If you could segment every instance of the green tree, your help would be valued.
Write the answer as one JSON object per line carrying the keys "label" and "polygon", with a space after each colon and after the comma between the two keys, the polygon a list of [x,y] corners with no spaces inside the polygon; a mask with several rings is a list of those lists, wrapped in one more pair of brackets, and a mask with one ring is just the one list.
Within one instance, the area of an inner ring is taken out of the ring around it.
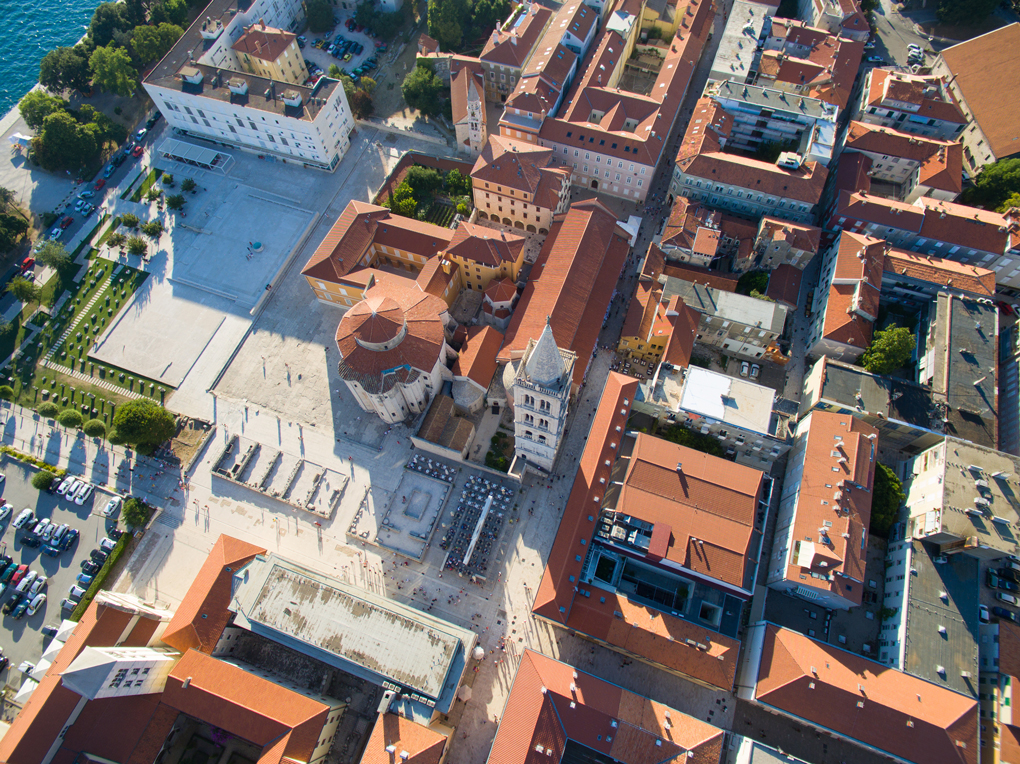
{"label": "green tree", "polygon": [[181,184],[181,190],[184,192],[189,192],[193,191],[196,187],[196,183],[193,179],[189,177],[184,179]]}
{"label": "green tree", "polygon": [[459,196],[467,193],[466,184],[466,177],[458,169],[452,169],[447,174],[444,180],[444,186],[448,194],[452,196]]}
{"label": "green tree", "polygon": [[1013,158],[1000,160],[983,168],[977,177],[972,187],[965,189],[960,198],[963,202],[984,207],[988,209],[998,209],[1003,205],[1015,194],[1020,193],[1020,158]]}
{"label": "green tree", "polygon": [[352,102],[355,91],[356,93],[357,88],[352,78],[341,73],[340,80],[344,89],[345,95],[349,104]]}
{"label": "green tree", "polygon": [[59,47],[45,54],[40,64],[40,75],[39,80],[42,85],[51,91],[58,92],[73,90],[84,92],[88,90],[91,76],[88,58],[77,48]]}
{"label": "green tree", "polygon": [[980,23],[992,13],[998,4],[998,0],[942,0],[937,7],[936,14],[940,22],[945,24],[969,26]]}
{"label": "green tree", "polygon": [[17,217],[7,214],[0,214],[0,252],[6,252],[15,248],[18,242],[28,231],[30,226],[27,220],[22,217]]}
{"label": "green tree", "polygon": [[94,138],[98,147],[102,149],[111,143],[118,145],[122,144],[127,136],[127,130],[125,126],[115,122],[102,112],[87,103],[78,108],[77,118]]}
{"label": "green tree", "polygon": [[164,22],[154,26],[137,26],[132,33],[132,48],[140,61],[147,63],[161,60],[183,34],[183,29],[174,24]]}
{"label": "green tree", "polygon": [[443,95],[446,88],[443,82],[435,73],[433,65],[428,60],[419,60],[417,66],[405,78],[401,86],[402,93],[405,101],[409,106],[427,116],[437,115],[442,111]]}
{"label": "green tree", "polygon": [[736,293],[747,295],[751,295],[752,291],[756,291],[763,295],[767,289],[770,274],[766,271],[752,271],[744,274],[739,278],[736,288]]}
{"label": "green tree", "polygon": [[90,437],[105,437],[107,430],[105,423],[101,420],[97,419],[92,419],[85,422],[82,428],[86,435]]}
{"label": "green tree", "polygon": [[122,246],[126,241],[126,236],[122,233],[118,232],[114,232],[107,238],[107,242],[110,247],[115,248]]}
{"label": "green tree", "polygon": [[151,514],[150,509],[139,499],[132,497],[125,502],[121,514],[127,526],[134,528],[139,528],[144,526],[148,520]]}
{"label": "green tree", "polygon": [[185,197],[181,194],[175,194],[167,197],[166,202],[169,209],[174,210],[181,210],[185,205]]}
{"label": "green tree", "polygon": [[870,345],[861,358],[861,365],[870,372],[877,374],[888,374],[905,366],[910,360],[916,344],[915,338],[908,328],[893,325],[884,330],[876,331]]}
{"label": "green tree", "polygon": [[370,77],[362,76],[358,84],[360,89],[369,95],[372,95],[377,86],[376,80]]}
{"label": "green tree", "polygon": [[724,457],[724,450],[717,439],[713,436],[694,431],[682,425],[676,424],[659,433],[659,437],[671,442],[718,457]]}
{"label": "green tree", "polygon": [[24,303],[30,303],[39,302],[41,289],[32,282],[22,277],[15,277],[7,286],[6,291],[18,300]]}
{"label": "green tree", "polygon": [[58,423],[66,427],[76,428],[81,426],[83,419],[82,415],[77,411],[73,409],[66,409],[61,411],[57,418]]}
{"label": "green tree", "polygon": [[174,437],[176,430],[176,421],[174,415],[163,407],[148,399],[136,399],[119,407],[114,418],[113,424],[120,439],[135,446],[157,446]]}
{"label": "green tree", "polygon": [[72,261],[64,246],[59,242],[50,240],[43,243],[35,253],[35,258],[37,262],[45,266],[52,267],[59,270],[67,266]]}
{"label": "green tree", "polygon": [[94,82],[101,90],[125,97],[131,96],[138,85],[137,74],[128,53],[121,47],[98,47],[90,58],[90,68],[92,72]]}
{"label": "green tree", "polygon": [[138,228],[139,223],[139,218],[135,215],[131,213],[125,213],[121,219],[121,226],[130,229]]}
{"label": "green tree", "polygon": [[900,507],[905,500],[905,494],[902,488],[902,483],[891,468],[881,463],[877,463],[872,494],[872,500],[870,524],[870,532],[878,536],[886,538],[892,525],[896,520]]}
{"label": "green tree", "polygon": [[39,471],[32,477],[31,482],[32,486],[38,490],[43,491],[48,490],[56,479],[56,475],[48,470],[43,469]]}
{"label": "green tree", "polygon": [[996,208],[997,211],[1004,214],[1014,207],[1020,208],[1020,191],[1013,192],[1013,193]]}
{"label": "green tree", "polygon": [[50,170],[65,170],[75,171],[85,168],[98,158],[98,145],[92,132],[66,112],[57,112],[45,117],[41,133],[33,141],[33,149],[43,167]]}
{"label": "green tree", "polygon": [[45,118],[51,114],[64,111],[68,105],[66,101],[49,95],[41,90],[31,90],[19,103],[19,110],[23,119],[30,128],[37,131],[42,128]]}
{"label": "green tree", "polygon": [[93,44],[98,48],[106,46],[113,41],[116,33],[129,30],[132,26],[124,5],[120,3],[107,2],[101,4],[96,8],[89,26],[88,35]]}
{"label": "green tree", "polygon": [[156,220],[145,223],[141,227],[141,231],[148,236],[155,239],[159,237],[165,230],[162,222]]}
{"label": "green tree", "polygon": [[360,89],[355,92],[350,104],[353,116],[358,119],[365,119],[372,115],[374,108],[373,100],[369,94],[363,90]]}
{"label": "green tree", "polygon": [[470,19],[470,14],[467,0],[428,0],[428,34],[437,41],[443,51],[457,52],[462,42],[464,30],[461,22]]}
{"label": "green tree", "polygon": [[405,181],[400,184],[397,189],[393,192],[391,202],[391,208],[394,213],[405,217],[416,218],[418,204],[414,196],[413,190]]}
{"label": "green tree", "polygon": [[0,187],[0,213],[16,213],[27,220],[27,217],[19,207],[17,194],[11,189],[4,187]]}
{"label": "green tree", "polygon": [[336,63],[330,65],[327,72],[327,76],[330,78],[339,80],[342,76],[342,70]]}
{"label": "green tree", "polygon": [[38,406],[37,410],[40,416],[47,418],[53,418],[60,412],[60,408],[55,404],[51,402],[46,402]]}
{"label": "green tree", "polygon": [[188,16],[188,6],[186,0],[165,0],[153,6],[150,12],[150,23],[157,25],[169,24],[177,26],[182,26],[186,23]]}
{"label": "green tree", "polygon": [[443,177],[436,169],[419,165],[411,165],[405,175],[403,182],[410,186],[419,200],[428,195],[432,194],[443,186]]}
{"label": "green tree", "polygon": [[509,0],[475,0],[472,7],[471,34],[474,39],[490,34],[492,30],[510,15],[511,7]]}
{"label": "green tree", "polygon": [[143,255],[147,252],[148,246],[145,240],[139,236],[131,236],[127,242],[128,253],[134,255]]}
{"label": "green tree", "polygon": [[306,13],[310,31],[314,33],[321,33],[330,30],[334,27],[333,8],[327,0],[308,0],[306,8]]}
{"label": "green tree", "polygon": [[0,399],[8,401],[12,401],[15,396],[15,391],[11,386],[7,385],[0,385]]}

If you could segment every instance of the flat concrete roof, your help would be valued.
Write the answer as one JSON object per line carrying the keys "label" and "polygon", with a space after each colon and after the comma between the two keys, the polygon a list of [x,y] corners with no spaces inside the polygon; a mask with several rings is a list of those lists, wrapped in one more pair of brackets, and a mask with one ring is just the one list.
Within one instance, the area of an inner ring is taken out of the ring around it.
{"label": "flat concrete roof", "polygon": [[458,662],[463,669],[463,661],[477,638],[474,633],[399,603],[301,567],[274,554],[258,557],[235,575],[234,592],[231,608],[237,615],[235,623],[254,632],[289,637],[284,643],[292,646],[296,642],[332,655],[436,701],[442,696],[452,667]]}
{"label": "flat concrete roof", "polygon": [[707,93],[711,97],[721,99],[731,99],[749,104],[753,106],[769,109],[776,113],[790,114],[807,117],[817,120],[830,120],[835,123],[838,112],[838,107],[815,98],[802,96],[775,89],[754,85],[750,85],[730,80],[718,83],[714,87],[714,92]]}
{"label": "flat concrete roof", "polygon": [[[978,696],[978,600],[976,594],[979,571],[979,559],[963,554],[949,555],[947,562],[936,564],[933,559],[938,553],[919,541],[912,541],[910,572],[903,616],[906,620],[902,670],[933,683],[974,698]],[[946,669],[942,675],[937,672],[940,666]]]}
{"label": "flat concrete roof", "polygon": [[661,275],[658,280],[663,286],[662,301],[666,301],[675,295],[680,295],[688,306],[704,314],[718,317],[745,325],[756,326],[781,334],[784,328],[788,309],[784,305],[739,294],[726,292],[708,286],[665,275]]}
{"label": "flat concrete roof", "polygon": [[699,367],[692,366],[687,369],[680,400],[680,408],[686,411],[699,414],[708,418],[762,434],[769,434],[775,394],[775,390],[752,382]]}
{"label": "flat concrete roof", "polygon": [[778,9],[778,5],[735,0],[711,67],[710,79],[718,81],[727,79],[743,82],[746,78],[753,62],[757,62],[756,47],[767,16],[773,16]]}

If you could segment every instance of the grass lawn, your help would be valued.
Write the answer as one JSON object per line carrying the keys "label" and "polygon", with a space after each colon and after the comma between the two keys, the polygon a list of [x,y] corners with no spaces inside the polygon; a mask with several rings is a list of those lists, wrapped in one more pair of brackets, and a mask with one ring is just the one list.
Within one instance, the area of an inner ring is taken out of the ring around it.
{"label": "grass lawn", "polygon": [[[130,200],[133,202],[141,202],[143,197],[162,175],[162,170],[156,169],[152,169],[145,177],[141,184],[131,195]],[[125,194],[130,193],[130,188]]]}
{"label": "grass lawn", "polygon": [[[74,292],[59,312],[50,318],[40,313],[34,321],[43,327],[9,371],[10,383],[14,388],[17,403],[34,408],[47,401],[78,410],[86,419],[95,417],[111,424],[115,406],[130,400],[128,392],[142,394],[160,403],[164,403],[167,388],[153,381],[137,377],[121,369],[90,360],[88,353],[96,339],[111,323],[118,312],[147,277],[146,273],[123,265],[117,277],[111,278],[118,265],[110,261],[94,257],[79,283],[70,281],[77,269],[72,265],[66,273],[58,273],[46,286],[54,295],[65,280]],[[19,317],[17,331],[0,338],[0,353],[19,344],[26,331]],[[69,376],[72,370],[123,389],[125,394]],[[67,374],[39,363],[55,345],[57,350],[50,362],[67,369]],[[60,343],[64,330],[73,325],[73,331]],[[96,299],[85,316],[84,310],[94,296]]]}

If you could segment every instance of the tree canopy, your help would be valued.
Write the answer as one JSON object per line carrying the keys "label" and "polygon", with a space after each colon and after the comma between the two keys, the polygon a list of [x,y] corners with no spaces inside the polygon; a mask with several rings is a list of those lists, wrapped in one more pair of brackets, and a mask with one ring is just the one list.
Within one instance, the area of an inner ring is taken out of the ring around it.
{"label": "tree canopy", "polygon": [[88,57],[82,45],[73,48],[59,47],[47,53],[41,61],[39,81],[45,87],[56,92],[62,92],[68,90],[76,90],[80,92],[85,92],[89,86],[91,75]]}
{"label": "tree canopy", "polygon": [[90,57],[90,67],[95,85],[106,92],[110,92],[123,97],[130,97],[138,85],[137,74],[127,51],[120,47],[107,46],[97,48]]}
{"label": "tree canopy", "polygon": [[5,213],[0,215],[0,252],[6,252],[14,249],[19,239],[27,233],[29,229],[29,222],[22,217]]}
{"label": "tree canopy", "polygon": [[183,34],[183,29],[175,24],[164,22],[154,26],[137,26],[132,33],[132,48],[141,62],[146,63],[161,60]]}
{"label": "tree canopy", "polygon": [[883,538],[887,537],[890,529],[897,517],[900,505],[904,502],[905,498],[901,482],[893,470],[884,464],[877,462],[876,467],[872,497],[870,532]]}
{"label": "tree canopy", "polygon": [[172,438],[176,432],[176,421],[174,415],[166,409],[150,400],[144,399],[136,399],[119,407],[114,418],[113,425],[120,440],[133,445],[155,447]]}
{"label": "tree canopy", "polygon": [[306,8],[306,13],[310,31],[314,33],[321,33],[332,29],[335,25],[332,6],[327,0],[308,0]]}
{"label": "tree canopy", "polygon": [[65,111],[68,105],[63,99],[51,96],[41,90],[32,90],[22,98],[19,104],[19,111],[28,126],[36,131],[40,130],[46,117],[57,112]]}
{"label": "tree canopy", "polygon": [[107,2],[101,4],[96,8],[89,26],[88,35],[93,44],[98,48],[109,45],[115,38],[115,33],[124,32],[132,28],[130,13],[124,4],[120,3]]}
{"label": "tree canopy", "polygon": [[386,40],[390,39],[394,36],[406,19],[408,5],[403,5],[395,12],[386,12],[378,9],[373,2],[367,0],[358,5],[355,12],[355,22],[371,30],[380,38]]}
{"label": "tree canopy", "polygon": [[182,26],[187,22],[188,14],[188,6],[186,0],[165,0],[153,6],[149,14],[149,22],[156,25],[161,25],[165,23],[172,25]]}
{"label": "tree canopy", "polygon": [[677,423],[659,432],[658,436],[668,441],[718,457],[724,457],[724,449],[715,437],[697,432]]}
{"label": "tree canopy", "polygon": [[438,0],[428,0],[428,33],[438,42],[443,51],[460,53],[472,48],[480,48],[487,36],[510,15],[512,5],[508,0]]}
{"label": "tree canopy", "polygon": [[139,528],[145,525],[149,518],[151,513],[148,507],[142,501],[135,497],[127,499],[123,507],[121,515],[127,525],[134,528]]}
{"label": "tree canopy", "polygon": [[23,303],[38,302],[41,291],[39,287],[32,282],[22,277],[15,277],[7,286],[6,291]]}
{"label": "tree canopy", "polygon": [[64,246],[59,242],[51,240],[47,240],[39,247],[34,256],[36,261],[42,265],[52,267],[58,270],[66,266],[70,263],[71,259]]}
{"label": "tree canopy", "polygon": [[43,167],[50,170],[60,170],[65,169],[75,171],[85,167],[96,159],[99,147],[93,131],[66,112],[61,111],[51,114],[45,118],[41,132],[33,141],[33,149]]}
{"label": "tree canopy", "polygon": [[936,14],[940,22],[945,24],[970,26],[981,22],[996,9],[999,0],[940,0],[936,10]]}
{"label": "tree canopy", "polygon": [[1020,205],[1020,158],[1002,159],[983,168],[976,178],[973,186],[964,190],[960,200],[966,203],[1004,212],[1011,206]]}
{"label": "tree canopy", "polygon": [[358,119],[364,119],[372,115],[374,108],[373,101],[369,93],[362,89],[358,89],[354,94],[350,104],[353,116]]}
{"label": "tree canopy", "polygon": [[888,374],[901,368],[909,362],[916,344],[915,338],[908,328],[893,325],[883,330],[876,331],[870,345],[861,357],[861,365],[870,372],[877,374]]}
{"label": "tree canopy", "polygon": [[767,289],[769,280],[769,273],[766,271],[750,271],[740,276],[736,288],[736,293],[747,295],[751,295],[753,291],[763,295]]}
{"label": "tree canopy", "polygon": [[405,78],[401,86],[402,93],[405,101],[409,106],[427,116],[432,116],[441,113],[446,87],[443,82],[435,73],[434,68],[429,61],[420,59],[417,65]]}

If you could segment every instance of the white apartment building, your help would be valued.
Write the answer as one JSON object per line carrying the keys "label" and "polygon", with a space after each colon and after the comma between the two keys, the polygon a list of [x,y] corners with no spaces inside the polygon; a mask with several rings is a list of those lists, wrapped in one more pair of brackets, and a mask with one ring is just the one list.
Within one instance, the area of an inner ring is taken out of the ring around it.
{"label": "white apartment building", "polygon": [[865,73],[859,99],[855,105],[853,119],[869,124],[892,128],[904,132],[944,140],[955,140],[967,125],[967,118],[953,96],[944,78],[911,74],[888,69],[872,68]]}
{"label": "white apartment building", "polygon": [[[349,148],[354,122],[341,82],[323,77],[312,87],[281,80],[268,79],[246,70],[233,47],[249,27],[257,23],[284,30],[298,29],[304,13],[302,3],[289,0],[257,0],[247,11],[239,12],[226,0],[214,0],[142,83],[165,119],[178,133],[325,170],[334,170]],[[287,45],[277,63],[290,54]],[[291,71],[285,64],[275,68],[282,72]],[[272,67],[259,65],[259,71],[269,71]]]}

